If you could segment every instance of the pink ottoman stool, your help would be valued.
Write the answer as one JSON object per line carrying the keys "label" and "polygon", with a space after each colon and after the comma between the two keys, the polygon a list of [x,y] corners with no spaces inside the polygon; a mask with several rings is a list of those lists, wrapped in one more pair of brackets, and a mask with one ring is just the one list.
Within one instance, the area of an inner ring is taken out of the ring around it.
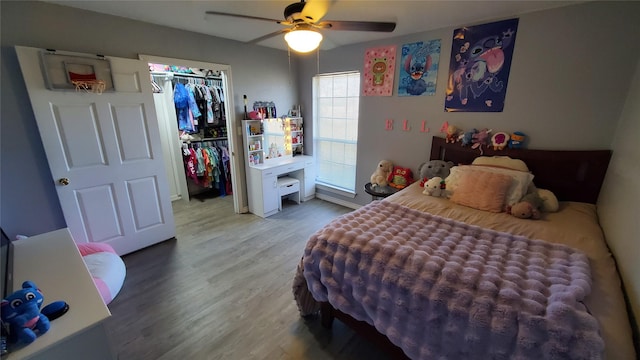
{"label": "pink ottoman stool", "polygon": [[105,304],[109,304],[114,299],[121,289],[126,275],[126,268],[124,262],[116,253],[110,245],[103,243],[79,243],[77,246],[99,292]]}

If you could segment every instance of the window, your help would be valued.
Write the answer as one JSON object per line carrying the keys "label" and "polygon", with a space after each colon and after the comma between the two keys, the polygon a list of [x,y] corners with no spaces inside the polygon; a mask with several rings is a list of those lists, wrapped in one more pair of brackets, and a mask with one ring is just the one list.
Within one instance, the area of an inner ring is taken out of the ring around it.
{"label": "window", "polygon": [[360,80],[360,72],[349,72],[319,75],[314,77],[313,86],[313,107],[314,115],[313,119],[314,151],[316,158],[317,175],[316,183],[323,185],[355,194],[358,129]]}

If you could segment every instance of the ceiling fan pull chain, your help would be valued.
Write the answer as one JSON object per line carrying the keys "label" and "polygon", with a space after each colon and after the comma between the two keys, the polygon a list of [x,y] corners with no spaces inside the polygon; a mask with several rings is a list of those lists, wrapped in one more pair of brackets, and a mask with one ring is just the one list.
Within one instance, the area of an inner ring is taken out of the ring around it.
{"label": "ceiling fan pull chain", "polygon": [[320,48],[318,47],[316,51],[317,51],[317,74],[320,74],[319,62],[319,58]]}

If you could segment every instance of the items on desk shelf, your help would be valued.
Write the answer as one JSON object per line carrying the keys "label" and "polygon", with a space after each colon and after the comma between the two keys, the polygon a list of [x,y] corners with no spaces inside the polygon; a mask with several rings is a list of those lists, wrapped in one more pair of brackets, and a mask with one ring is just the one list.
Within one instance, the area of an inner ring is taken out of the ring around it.
{"label": "items on desk shelf", "polygon": [[261,119],[272,118],[276,118],[277,116],[276,107],[274,102],[272,101],[269,102],[265,101],[256,101],[253,105],[253,109],[262,115]]}
{"label": "items on desk shelf", "polygon": [[268,158],[272,159],[278,157],[282,155],[279,153],[277,144],[273,143],[272,143],[269,148]]}

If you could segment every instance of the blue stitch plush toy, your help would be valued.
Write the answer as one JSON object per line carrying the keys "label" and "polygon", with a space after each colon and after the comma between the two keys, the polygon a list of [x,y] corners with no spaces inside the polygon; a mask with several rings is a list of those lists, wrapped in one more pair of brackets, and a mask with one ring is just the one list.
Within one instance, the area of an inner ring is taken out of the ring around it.
{"label": "blue stitch plush toy", "polygon": [[25,281],[22,285],[22,289],[16,291],[1,301],[1,318],[4,323],[9,325],[9,338],[10,342],[16,341],[26,344],[32,343],[37,337],[35,330],[41,335],[47,332],[50,328],[50,324],[49,320],[45,315],[41,314],[40,309],[43,303],[44,297],[33,281]]}

